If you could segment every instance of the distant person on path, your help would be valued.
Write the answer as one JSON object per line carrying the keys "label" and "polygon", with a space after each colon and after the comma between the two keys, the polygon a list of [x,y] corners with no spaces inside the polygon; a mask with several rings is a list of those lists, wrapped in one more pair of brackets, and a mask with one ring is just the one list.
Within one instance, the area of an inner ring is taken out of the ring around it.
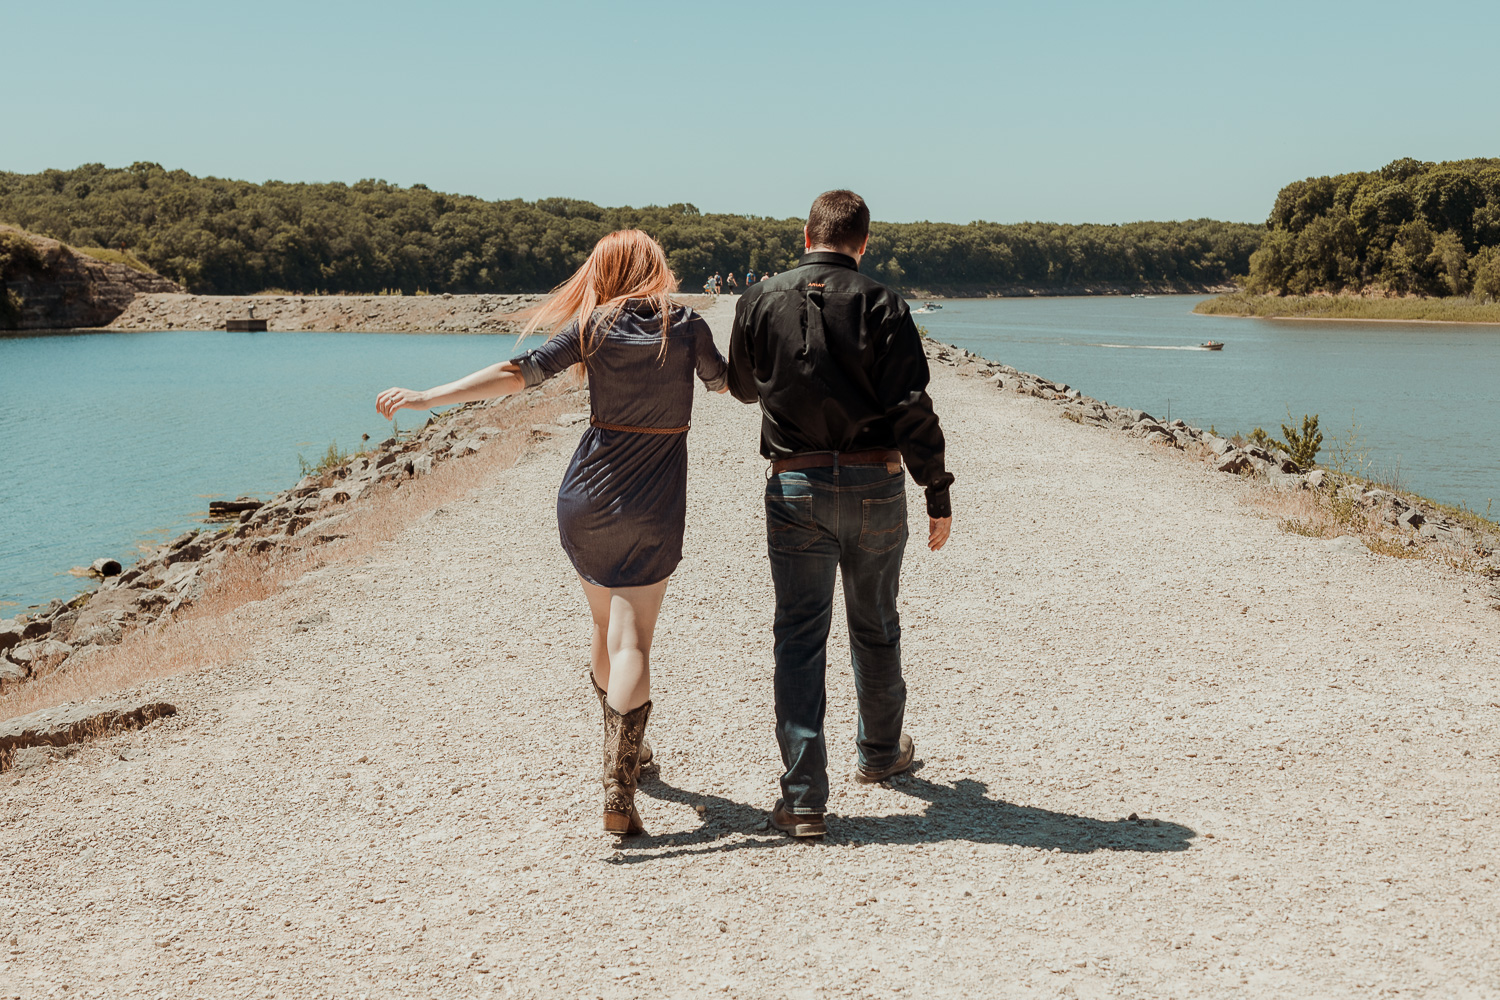
{"label": "distant person on path", "polygon": [[669,578],[682,558],[686,503],[687,443],[695,374],[711,391],[725,392],[726,362],[714,343],[708,324],[695,311],[670,300],[677,286],[660,245],[640,230],[623,230],[602,237],[583,266],[532,313],[525,334],[544,328],[554,331],[548,342],[505,363],[492,365],[452,383],[424,391],[392,387],[379,395],[376,409],[388,418],[401,408],[422,409],[503,396],[540,383],[575,365],[588,374],[592,414],[558,491],[557,516],[562,545],[579,576],[592,618],[591,679],[604,718],[603,824],[607,833],[626,836],[644,830],[633,800],[641,767],[653,757],[643,733],[651,710],[649,661],[654,629]]}
{"label": "distant person on path", "polygon": [[715,294],[722,294],[723,288],[723,283],[721,275],[716,272],[713,279],[715,290]]}
{"label": "distant person on path", "polygon": [[711,276],[706,279],[704,286],[704,293],[712,297],[717,295],[717,291],[715,277]]}
{"label": "distant person on path", "polygon": [[908,533],[903,462],[926,491],[930,550],[941,549],[950,535],[951,515],[943,433],[926,390],[930,374],[919,334],[903,297],[857,271],[868,241],[870,215],[863,198],[845,189],[822,193],[813,203],[804,235],[806,252],[795,270],[756,283],[738,301],[730,340],[729,387],[736,399],[762,407],[761,454],[772,462],[765,494],[769,559],[776,600],[774,627],[776,733],[785,769],[770,824],[793,837],[822,836],[829,790],[824,736],[826,648],[836,574],[842,575],[859,713],[855,780],[874,784],[911,767],[915,746],[903,728],[906,691],[900,661],[899,576]]}
{"label": "distant person on path", "polygon": [[756,283],[756,277],[753,270],[748,270],[746,274],[745,283],[745,287],[747,292],[749,291],[750,287]]}
{"label": "distant person on path", "polygon": [[726,274],[725,282],[728,288],[729,294],[735,294],[737,291],[737,282],[734,273],[731,271]]}

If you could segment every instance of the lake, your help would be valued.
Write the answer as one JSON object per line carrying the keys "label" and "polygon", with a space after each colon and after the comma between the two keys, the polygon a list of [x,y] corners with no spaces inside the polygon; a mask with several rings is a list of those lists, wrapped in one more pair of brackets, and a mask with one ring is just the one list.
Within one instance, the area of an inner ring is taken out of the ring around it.
{"label": "lake", "polygon": [[[513,335],[179,332],[0,338],[0,585],[0,617],[88,586],[67,571],[106,555],[130,562],[144,543],[155,543],[199,524],[210,498],[275,494],[300,476],[298,456],[315,463],[333,441],[346,451],[391,436],[391,424],[373,411],[375,393],[393,384],[426,388],[517,353]],[[1482,512],[1500,490],[1496,386],[1500,384],[1500,327],[1227,319],[1192,315],[1197,296],[945,300],[941,311],[915,317],[935,336],[1000,362],[1069,384],[1096,398],[1227,432],[1261,426],[1276,435],[1287,414],[1319,413],[1329,443],[1357,421],[1359,438],[1377,467],[1398,468],[1407,489]],[[1222,353],[1189,349],[1208,338],[1226,342]],[[425,414],[402,411],[403,427],[425,420]]]}
{"label": "lake", "polygon": [[[392,384],[424,389],[517,354],[515,335],[171,332],[88,334],[0,339],[0,449],[5,473],[0,486],[0,619],[28,606],[75,594],[90,584],[67,571],[106,556],[133,562],[144,543],[156,543],[201,524],[209,499],[247,494],[267,496],[292,486],[300,476],[299,455],[315,465],[332,442],[348,452],[392,436],[392,424],[375,413],[375,395]],[[402,428],[426,421],[426,412],[407,410],[396,414]]]}
{"label": "lake", "polygon": [[[1190,310],[1203,296],[1103,297],[943,300],[940,312],[914,316],[934,337],[1027,372],[1067,383],[1094,398],[1228,434],[1260,426],[1279,439],[1283,422],[1300,424],[1303,413],[1319,414],[1326,458],[1335,439],[1347,439],[1352,427],[1374,470],[1398,473],[1404,488],[1452,505],[1466,505],[1483,515],[1493,497],[1500,507],[1500,326],[1445,324],[1246,319],[1200,316]],[[1193,349],[1208,339],[1225,343],[1222,352]]]}

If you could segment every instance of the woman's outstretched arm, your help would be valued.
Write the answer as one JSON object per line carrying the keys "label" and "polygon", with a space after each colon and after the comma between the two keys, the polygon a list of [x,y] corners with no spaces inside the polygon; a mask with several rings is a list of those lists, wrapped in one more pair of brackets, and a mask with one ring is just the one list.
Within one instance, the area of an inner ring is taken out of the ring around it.
{"label": "woman's outstretched arm", "polygon": [[389,418],[398,410],[404,408],[421,409],[489,399],[514,393],[525,387],[525,383],[518,366],[508,361],[489,366],[453,382],[422,391],[393,387],[381,393],[377,399],[377,411],[384,417]]}

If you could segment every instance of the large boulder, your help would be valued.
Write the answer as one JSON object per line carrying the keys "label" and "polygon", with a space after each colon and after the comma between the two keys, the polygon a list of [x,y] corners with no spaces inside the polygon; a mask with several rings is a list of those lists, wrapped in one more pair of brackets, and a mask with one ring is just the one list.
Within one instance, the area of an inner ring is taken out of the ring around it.
{"label": "large boulder", "polygon": [[73,651],[73,646],[51,639],[45,639],[37,642],[26,643],[13,648],[8,655],[10,660],[26,668],[30,676],[35,677],[51,671],[63,662]]}
{"label": "large boulder", "polygon": [[107,704],[91,703],[46,710],[0,724],[0,770],[5,770],[17,750],[39,746],[63,746],[82,742],[124,729],[140,728],[157,719],[175,715],[177,711],[171,704],[163,702],[148,702],[137,704]]}
{"label": "large boulder", "polygon": [[1219,457],[1214,466],[1217,471],[1228,473],[1241,473],[1252,466],[1252,457],[1244,451],[1239,449],[1234,449]]}
{"label": "large boulder", "polygon": [[0,693],[26,682],[28,678],[27,668],[0,657]]}

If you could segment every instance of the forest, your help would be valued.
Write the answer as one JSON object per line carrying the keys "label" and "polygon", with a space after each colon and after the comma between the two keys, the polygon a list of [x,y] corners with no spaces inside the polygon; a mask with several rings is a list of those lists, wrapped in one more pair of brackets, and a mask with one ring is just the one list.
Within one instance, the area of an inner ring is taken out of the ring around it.
{"label": "forest", "polygon": [[1479,300],[1500,299],[1500,159],[1473,159],[1434,163],[1403,157],[1378,170],[1309,178],[1289,184],[1280,191],[1268,221],[1264,242],[1252,256],[1245,290],[1257,294],[1292,295],[1345,292],[1442,297],[1470,295]]}
{"label": "forest", "polygon": [[[639,227],[660,240],[685,290],[694,290],[713,272],[780,271],[793,265],[802,251],[802,219],[701,213],[691,204],[608,208],[568,198],[493,201],[368,179],[355,183],[260,183],[204,177],[142,161],[123,169],[94,164],[31,174],[0,172],[0,220],[78,246],[124,250],[196,293],[241,294],[275,289],[308,293],[527,292],[553,288],[575,270],[601,235],[618,228]],[[1202,220],[1115,225],[894,223],[875,222],[863,270],[901,290],[939,294],[1020,293],[1094,285],[1189,290],[1224,284],[1246,273],[1265,233],[1264,226]]]}

